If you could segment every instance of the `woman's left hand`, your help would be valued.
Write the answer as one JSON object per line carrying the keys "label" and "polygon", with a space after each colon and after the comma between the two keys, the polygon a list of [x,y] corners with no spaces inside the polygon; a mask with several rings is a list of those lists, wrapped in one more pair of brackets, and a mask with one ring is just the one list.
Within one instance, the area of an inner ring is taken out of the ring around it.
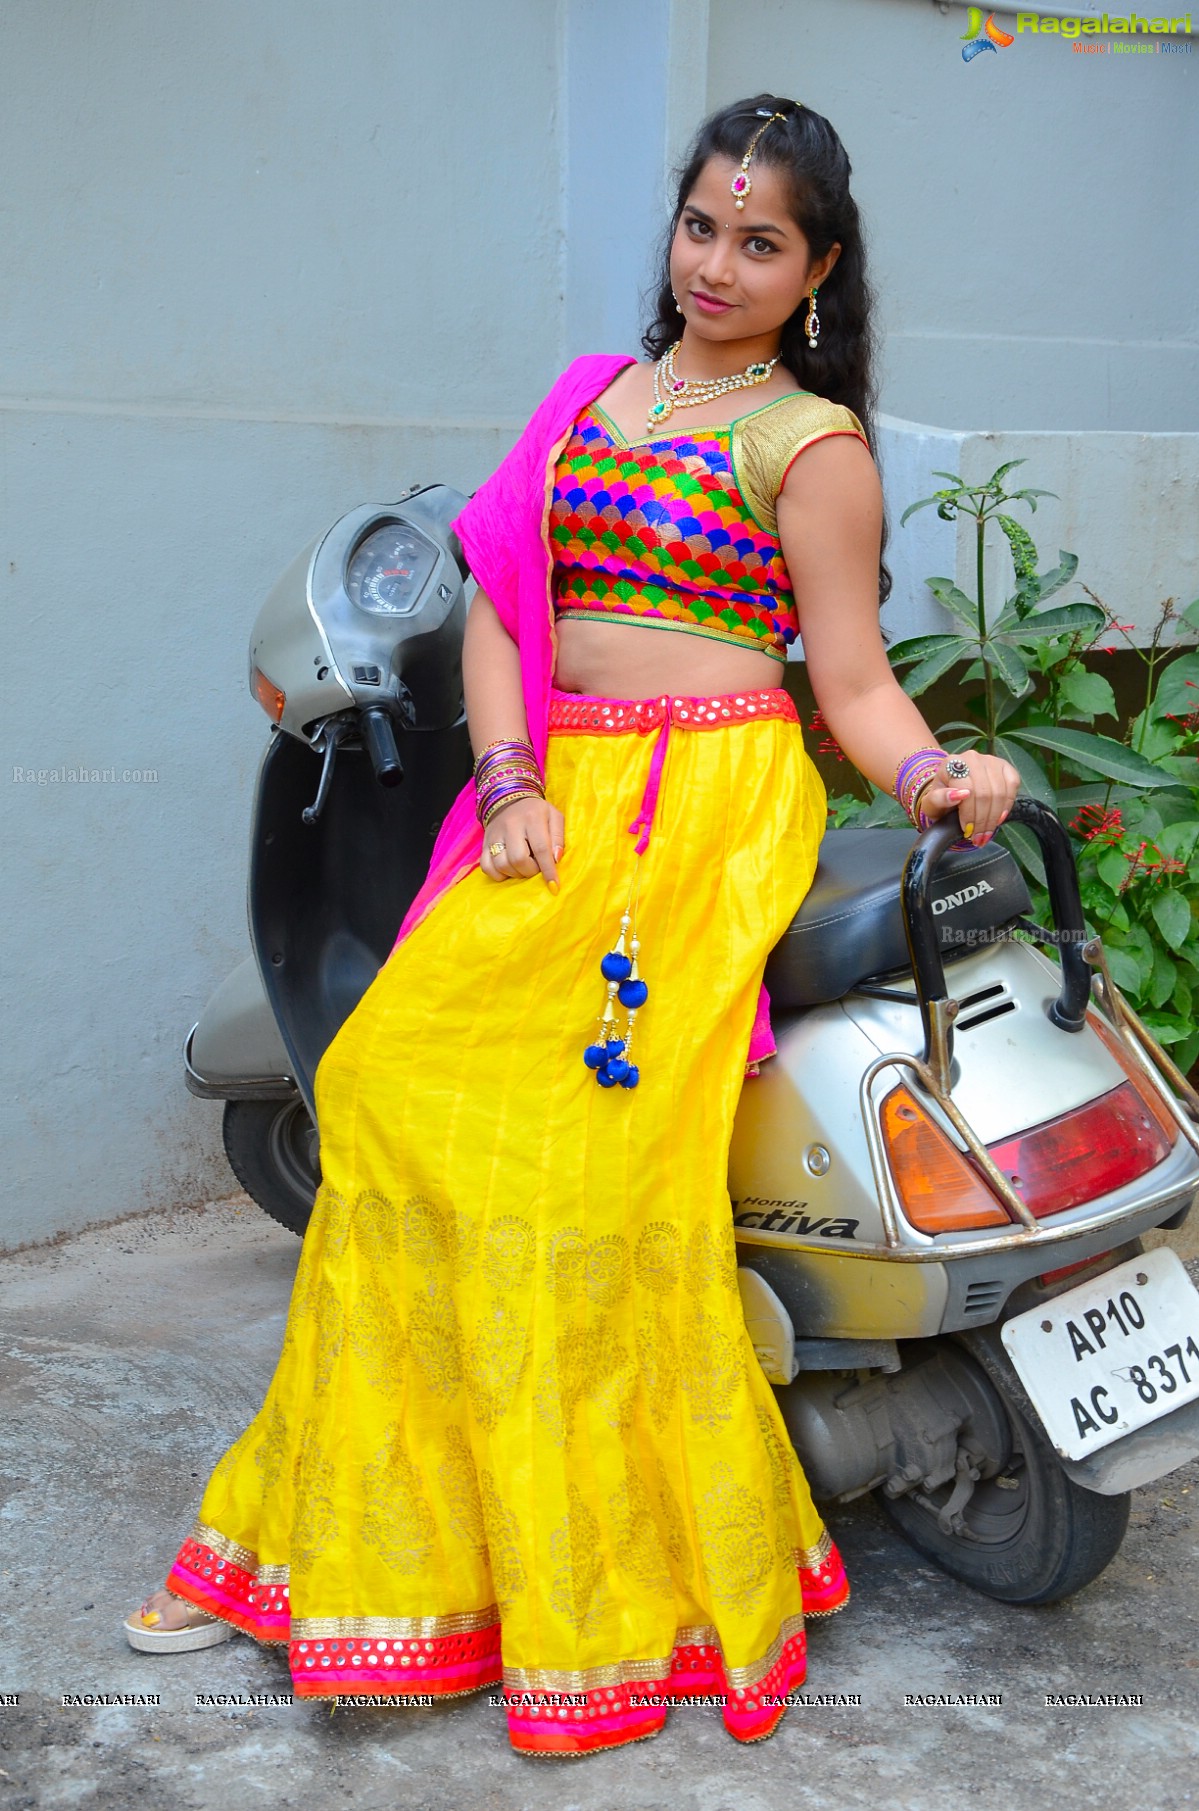
{"label": "woman's left hand", "polygon": [[998,827],[1007,817],[1021,785],[1020,775],[1010,762],[979,750],[965,750],[957,757],[965,761],[971,772],[967,779],[950,779],[945,774],[945,762],[938,768],[936,778],[926,786],[919,799],[919,811],[928,825],[957,807],[964,836],[978,846],[988,842]]}

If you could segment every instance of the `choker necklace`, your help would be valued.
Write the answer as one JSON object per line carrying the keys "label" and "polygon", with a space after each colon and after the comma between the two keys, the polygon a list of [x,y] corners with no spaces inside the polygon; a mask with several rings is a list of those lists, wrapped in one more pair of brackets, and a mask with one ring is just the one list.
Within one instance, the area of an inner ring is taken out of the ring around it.
{"label": "choker necklace", "polygon": [[755,386],[767,381],[778,361],[778,354],[768,362],[751,362],[744,372],[716,378],[690,380],[677,377],[673,361],[682,341],[678,341],[671,345],[654,365],[652,379],[654,400],[648,412],[647,426],[650,431],[667,420],[676,408],[709,402],[732,390]]}

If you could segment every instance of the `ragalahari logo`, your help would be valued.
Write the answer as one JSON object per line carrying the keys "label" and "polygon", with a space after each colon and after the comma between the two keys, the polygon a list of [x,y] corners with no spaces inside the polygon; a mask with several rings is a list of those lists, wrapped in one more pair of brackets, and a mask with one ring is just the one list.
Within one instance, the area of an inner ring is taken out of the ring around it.
{"label": "ragalahari logo", "polygon": [[967,63],[983,52],[1010,47],[1015,41],[1013,36],[996,26],[993,13],[988,15],[984,26],[981,7],[971,6],[969,10],[970,28],[963,36],[962,58]]}

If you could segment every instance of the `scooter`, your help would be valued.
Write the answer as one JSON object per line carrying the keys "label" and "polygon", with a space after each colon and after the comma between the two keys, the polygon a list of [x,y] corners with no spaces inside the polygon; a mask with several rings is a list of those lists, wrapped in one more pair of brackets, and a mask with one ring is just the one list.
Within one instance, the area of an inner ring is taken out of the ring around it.
{"label": "scooter", "polygon": [[[1118,1551],[1133,1491],[1199,1455],[1199,1295],[1168,1242],[1145,1249],[1145,1235],[1182,1226],[1199,1190],[1199,1097],[1113,983],[1100,938],[1086,933],[1071,842],[1053,811],[1019,794],[1008,821],[1026,826],[1040,846],[1053,925],[1036,925],[1021,868],[999,841],[963,850],[956,811],[922,833],[857,826],[826,831],[813,884],[766,968],[778,1053],[742,1091],[730,1154],[729,1183],[745,1323],[817,1502],[837,1506],[871,1491],[910,1544],[949,1573],[997,1600],[1052,1603],[1092,1582]],[[196,1095],[225,1099],[225,1148],[238,1181],[279,1222],[302,1234],[320,1181],[312,1081],[322,1053],[390,954],[400,921],[423,878],[439,823],[472,769],[460,684],[468,568],[450,524],[466,498],[438,484],[347,513],[298,557],[266,600],[251,633],[250,688],[271,721],[255,795],[249,877],[251,956],[222,983],[184,1043],[187,1084]]]}

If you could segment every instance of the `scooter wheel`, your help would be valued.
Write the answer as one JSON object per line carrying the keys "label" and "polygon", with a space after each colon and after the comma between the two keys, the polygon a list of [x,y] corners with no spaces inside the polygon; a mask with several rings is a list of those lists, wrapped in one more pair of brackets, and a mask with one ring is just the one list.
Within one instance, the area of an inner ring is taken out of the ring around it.
{"label": "scooter wheel", "polygon": [[320,1179],[317,1133],[304,1101],[299,1097],[284,1101],[258,1100],[227,1101],[224,1112],[223,1133],[226,1155],[237,1180],[265,1212],[289,1230],[302,1237],[308,1225]]}
{"label": "scooter wheel", "polygon": [[935,1513],[951,1493],[946,1485],[923,1500],[914,1494],[892,1499],[879,1490],[874,1493],[884,1512],[914,1548],[951,1575],[991,1598],[1012,1604],[1039,1605],[1054,1603],[1080,1590],[1100,1575],[1117,1553],[1128,1525],[1131,1493],[1103,1497],[1076,1484],[1062,1469],[1044,1432],[991,1378],[987,1384],[1001,1403],[1011,1428],[1012,1450],[999,1477],[979,1482],[963,1513],[965,1533],[944,1533]]}

